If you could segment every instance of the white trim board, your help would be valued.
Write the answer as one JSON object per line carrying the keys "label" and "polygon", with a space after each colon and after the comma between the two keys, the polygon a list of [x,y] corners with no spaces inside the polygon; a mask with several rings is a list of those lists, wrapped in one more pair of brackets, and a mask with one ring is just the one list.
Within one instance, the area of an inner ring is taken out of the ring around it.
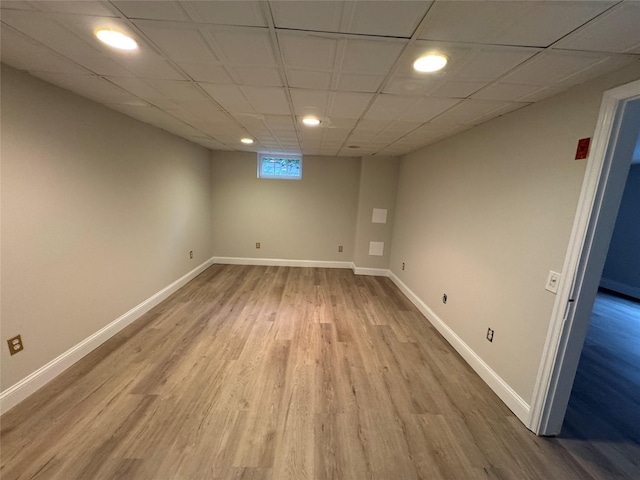
{"label": "white trim board", "polygon": [[354,263],[353,268],[354,274],[359,275],[375,276],[388,277],[390,273],[388,269],[382,269],[362,267],[357,267]]}
{"label": "white trim board", "polygon": [[211,258],[147,299],[124,314],[37,370],[4,391],[0,393],[0,414],[4,413],[44,386],[92,351],[139,318],[201,273],[214,263]]}
{"label": "white trim board", "polygon": [[301,260],[289,259],[254,258],[240,257],[213,257],[213,263],[218,264],[248,265],[265,266],[278,266],[301,267],[332,268],[353,269],[353,262],[331,261]]}
{"label": "white trim board", "polygon": [[487,364],[441,319],[411,290],[390,270],[389,277],[393,282],[408,298],[462,357],[518,418],[524,423],[528,422],[530,414],[530,406]]}

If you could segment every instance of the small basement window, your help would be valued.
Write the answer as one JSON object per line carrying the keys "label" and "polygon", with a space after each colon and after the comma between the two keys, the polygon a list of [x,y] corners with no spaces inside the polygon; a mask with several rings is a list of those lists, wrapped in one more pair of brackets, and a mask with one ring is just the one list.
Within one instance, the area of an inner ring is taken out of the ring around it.
{"label": "small basement window", "polygon": [[275,154],[259,153],[257,171],[258,178],[285,179],[301,179],[302,169],[302,155]]}

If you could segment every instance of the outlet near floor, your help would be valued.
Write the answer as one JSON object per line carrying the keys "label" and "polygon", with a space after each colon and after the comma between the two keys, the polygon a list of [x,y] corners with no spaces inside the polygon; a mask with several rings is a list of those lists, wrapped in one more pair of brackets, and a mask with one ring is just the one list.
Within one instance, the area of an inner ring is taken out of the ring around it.
{"label": "outlet near floor", "polygon": [[493,340],[494,334],[494,330],[490,328],[488,328],[487,332],[486,337],[489,342],[492,342]]}
{"label": "outlet near floor", "polygon": [[24,348],[23,341],[22,343],[21,335],[17,335],[17,336],[10,338],[12,339],[7,340],[9,346],[10,354],[13,355],[23,350]]}

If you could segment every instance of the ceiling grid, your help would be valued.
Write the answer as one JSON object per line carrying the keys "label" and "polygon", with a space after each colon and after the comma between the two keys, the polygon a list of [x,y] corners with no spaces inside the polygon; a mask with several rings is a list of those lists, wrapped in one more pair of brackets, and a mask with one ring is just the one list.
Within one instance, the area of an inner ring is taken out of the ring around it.
{"label": "ceiling grid", "polygon": [[[640,60],[640,2],[632,0],[546,1],[455,1],[281,0],[142,1],[4,0],[0,3],[2,62],[208,148],[225,150],[303,153],[307,155],[401,155],[559,93],[571,87]],[[100,44],[94,36],[97,27],[118,30],[133,37],[141,47],[137,51],[122,53]],[[412,62],[429,51],[446,55],[450,63],[439,73],[426,74],[413,71]],[[316,115],[322,123],[314,129],[300,124],[303,116]],[[240,137],[253,137],[253,145],[241,144]]]}

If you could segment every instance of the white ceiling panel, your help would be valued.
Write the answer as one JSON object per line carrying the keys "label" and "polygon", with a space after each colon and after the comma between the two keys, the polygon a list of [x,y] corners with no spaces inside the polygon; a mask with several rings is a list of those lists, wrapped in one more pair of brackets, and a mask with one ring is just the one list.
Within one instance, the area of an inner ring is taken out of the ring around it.
{"label": "white ceiling panel", "polygon": [[166,22],[150,21],[140,20],[135,23],[144,33],[155,44],[171,59],[175,61],[195,62],[204,63],[219,63],[219,59],[214,54],[209,46],[202,36],[197,28],[179,24]]}
{"label": "white ceiling panel", "polygon": [[34,6],[39,9],[44,11],[77,15],[104,16],[116,16],[117,12],[113,8],[109,2],[103,1],[90,2],[82,0],[57,0],[53,1],[49,0],[33,2]]}
{"label": "white ceiling panel", "polygon": [[130,93],[99,76],[91,75],[73,75],[45,72],[36,72],[34,75],[48,82],[66,89],[72,90],[81,95],[101,103],[136,105],[146,105],[146,102],[142,101]]}
{"label": "white ceiling panel", "polygon": [[288,86],[295,88],[329,90],[331,85],[332,73],[330,72],[308,71],[291,69],[287,69]]}
{"label": "white ceiling panel", "polygon": [[271,114],[275,115],[282,114],[286,114],[290,112],[289,105],[283,88],[261,87],[256,87],[249,86],[243,87],[243,91],[250,102],[254,107],[256,112],[263,114]]}
{"label": "white ceiling panel", "polygon": [[336,51],[338,44],[339,38],[334,36],[324,35],[313,35],[297,32],[285,32],[278,32],[278,39],[283,55],[285,66],[296,69],[319,71],[332,71],[334,64]]}
{"label": "white ceiling panel", "polygon": [[425,26],[419,38],[429,40],[435,40],[490,44],[547,47],[612,6],[615,2],[585,1],[492,1],[481,0],[477,1],[448,1],[436,2],[428,13]]}
{"label": "white ceiling panel", "polygon": [[[3,62],[209,148],[254,151],[262,149],[320,154],[366,155],[377,154],[401,155],[589,80],[640,60],[640,3],[635,1],[435,1],[278,1],[89,0],[77,2],[53,1],[0,2]],[[140,48],[133,52],[120,52],[102,44],[93,36],[96,28],[112,28],[134,36]],[[433,50],[448,56],[449,64],[439,73],[419,74],[411,67],[416,58]],[[323,123],[314,130],[301,124],[303,115],[317,114]],[[238,140],[247,134],[257,139],[254,145],[242,146]]]}
{"label": "white ceiling panel", "polygon": [[371,92],[369,93],[377,92],[381,85],[385,77],[381,75],[346,74],[340,74],[337,82],[336,89],[341,91],[354,92]]}
{"label": "white ceiling panel", "polygon": [[61,55],[55,53],[50,49],[8,26],[4,26],[1,31],[2,61],[11,65],[17,68],[32,71],[39,71],[59,73],[78,74],[92,74],[89,70]]}
{"label": "white ceiling panel", "polygon": [[503,80],[505,83],[546,86],[564,82],[581,73],[596,67],[600,64],[607,62],[613,57],[609,54],[593,52],[582,52],[558,50],[547,50],[516,69],[511,73],[505,76]]}
{"label": "white ceiling panel", "polygon": [[233,81],[224,65],[218,65],[210,63],[184,62],[176,62],[179,68],[187,74],[192,80],[206,82],[228,84],[233,83]]}
{"label": "white ceiling panel", "polygon": [[327,113],[327,106],[330,93],[326,91],[319,91],[307,90],[291,89],[291,96],[295,114],[300,116],[311,115],[315,115],[319,117],[325,117]]}
{"label": "white ceiling panel", "polygon": [[343,60],[341,63],[341,70],[346,73],[385,75],[394,64],[406,46],[407,42],[403,40],[391,39],[379,40],[381,39],[349,39],[345,41]]}
{"label": "white ceiling panel", "polygon": [[555,46],[559,48],[608,52],[622,52],[640,53],[640,1],[628,1],[618,5],[561,40]]}
{"label": "white ceiling panel", "polygon": [[238,83],[242,85],[263,86],[283,86],[280,76],[279,70],[276,68],[246,67],[232,67],[231,70],[235,75]]}
{"label": "white ceiling panel", "polygon": [[229,112],[238,113],[256,113],[254,109],[239,86],[231,85],[222,85],[201,83],[203,89],[209,93],[213,98],[218,103]]}
{"label": "white ceiling panel", "polygon": [[225,0],[205,1],[189,1],[181,2],[182,6],[189,16],[195,22],[207,23],[221,25],[256,26],[265,27],[266,23],[263,16],[259,1],[238,0],[234,1]]}
{"label": "white ceiling panel", "polygon": [[257,67],[270,66],[277,66],[273,52],[269,32],[266,28],[234,27],[224,27],[209,27],[201,29],[206,39],[215,51],[219,50],[224,57],[220,59],[231,65],[236,65]]}
{"label": "white ceiling panel", "polygon": [[330,95],[328,107],[328,115],[333,118],[359,118],[362,114],[373,98],[373,94],[355,93],[349,93],[337,92]]}
{"label": "white ceiling panel", "polygon": [[188,21],[189,18],[182,7],[182,2],[166,0],[157,1],[149,0],[142,2],[138,0],[124,1],[118,0],[111,2],[129,18],[134,19],[168,20],[171,21]]}

